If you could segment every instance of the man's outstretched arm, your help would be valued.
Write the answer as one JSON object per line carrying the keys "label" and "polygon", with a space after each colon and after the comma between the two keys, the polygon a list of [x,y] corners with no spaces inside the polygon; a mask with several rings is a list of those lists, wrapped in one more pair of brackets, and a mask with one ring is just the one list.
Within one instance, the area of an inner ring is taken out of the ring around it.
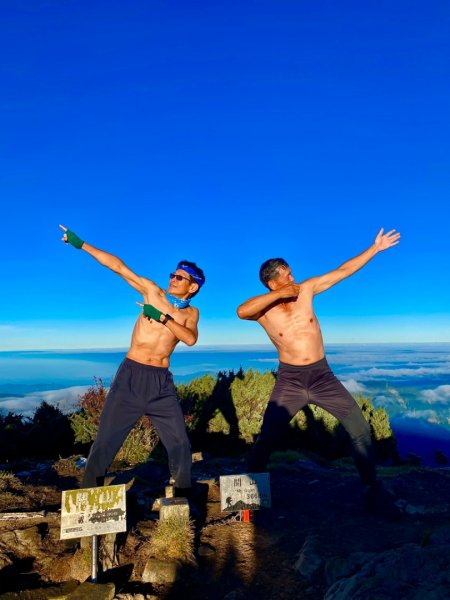
{"label": "man's outstretched arm", "polygon": [[266,311],[270,307],[283,298],[293,298],[298,296],[300,288],[299,284],[290,283],[276,290],[273,290],[261,295],[251,298],[240,305],[237,309],[237,314],[240,319],[251,320],[258,320]]}
{"label": "man's outstretched arm", "polygon": [[323,292],[344,279],[352,275],[368,263],[374,256],[380,252],[398,244],[400,239],[400,233],[396,233],[396,231],[392,230],[385,234],[383,227],[378,233],[373,244],[366,250],[357,256],[345,262],[336,269],[320,276],[309,279],[305,283],[312,285],[313,293],[316,294]]}
{"label": "man's outstretched arm", "polygon": [[73,232],[62,225],[58,225],[64,232],[62,239],[65,242],[74,246],[75,248],[84,250],[94,258],[101,264],[119,275],[130,285],[143,295],[150,285],[155,285],[151,281],[136,274],[119,258],[109,253],[95,247],[82,240]]}

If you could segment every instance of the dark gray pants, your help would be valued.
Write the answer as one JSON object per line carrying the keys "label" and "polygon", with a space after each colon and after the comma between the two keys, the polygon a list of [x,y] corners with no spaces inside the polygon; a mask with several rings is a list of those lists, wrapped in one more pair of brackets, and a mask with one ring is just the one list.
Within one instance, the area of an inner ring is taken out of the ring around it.
{"label": "dark gray pants", "polygon": [[355,400],[333,373],[324,358],[310,365],[302,366],[290,365],[280,362],[277,379],[264,415],[261,432],[249,456],[248,463],[249,472],[264,471],[270,455],[285,432],[290,421],[296,413],[310,403],[317,405],[330,413],[339,420],[351,438],[353,458],[363,483],[369,485],[375,482],[376,476],[370,427]]}
{"label": "dark gray pants", "polygon": [[108,468],[131,430],[141,416],[145,415],[149,416],[168,454],[170,473],[177,487],[188,489],[191,485],[191,450],[180,405],[178,401],[172,375],[167,368],[143,365],[125,357],[118,370],[107,396],[100,420],[97,436],[90,450],[81,487],[94,487],[102,485]]}

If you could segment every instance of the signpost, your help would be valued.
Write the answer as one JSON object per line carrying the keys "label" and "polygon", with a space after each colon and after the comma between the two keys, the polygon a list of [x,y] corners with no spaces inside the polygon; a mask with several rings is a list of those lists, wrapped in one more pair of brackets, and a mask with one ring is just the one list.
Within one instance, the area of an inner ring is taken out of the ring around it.
{"label": "signpost", "polygon": [[243,513],[244,521],[249,521],[249,511],[263,508],[267,508],[271,507],[270,477],[269,473],[249,473],[237,475],[221,476],[220,481],[221,508],[222,512],[234,512],[239,511]]}
{"label": "signpost", "polygon": [[95,582],[97,578],[98,548],[98,535],[126,531],[126,495],[125,484],[118,485],[62,491],[61,522],[60,539],[78,538],[92,536],[92,581]]}

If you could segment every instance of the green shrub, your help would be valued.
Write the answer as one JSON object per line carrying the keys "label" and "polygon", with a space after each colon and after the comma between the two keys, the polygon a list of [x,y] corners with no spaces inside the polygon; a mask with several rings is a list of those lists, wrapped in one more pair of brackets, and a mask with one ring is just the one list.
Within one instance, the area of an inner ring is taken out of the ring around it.
{"label": "green shrub", "polygon": [[[234,377],[229,386],[229,393],[230,399],[237,421],[237,425],[240,436],[247,442],[251,442],[261,429],[263,415],[275,382],[275,378],[272,372],[267,372],[261,373],[250,368],[246,372]],[[209,424],[209,432],[215,432],[230,433],[231,424],[229,419],[226,418],[226,413],[221,405],[219,404],[215,413]]]}
{"label": "green shrub", "polygon": [[[71,416],[71,425],[75,435],[75,441],[83,443],[92,442],[96,436],[99,424],[101,412],[107,395],[107,391],[101,379],[94,379],[94,383],[80,399],[80,410]],[[122,461],[132,464],[146,461],[148,457],[156,446],[159,439],[155,429],[148,417],[143,416],[138,421],[129,434],[117,455],[116,460]]]}
{"label": "green shrub", "polygon": [[194,431],[202,427],[205,415],[207,405],[211,404],[210,400],[212,396],[217,383],[218,378],[208,374],[201,377],[197,377],[188,383],[177,386],[177,394],[180,401],[188,429]]}
{"label": "green shrub", "polygon": [[274,373],[254,371],[250,368],[244,373],[242,369],[237,372],[219,372],[214,379],[210,374],[197,378],[186,385],[180,385],[177,390],[184,410],[187,414],[187,422],[189,430],[194,434],[201,435],[208,434],[223,434],[235,439],[240,438],[250,442],[259,432],[261,427],[263,414],[275,382]]}

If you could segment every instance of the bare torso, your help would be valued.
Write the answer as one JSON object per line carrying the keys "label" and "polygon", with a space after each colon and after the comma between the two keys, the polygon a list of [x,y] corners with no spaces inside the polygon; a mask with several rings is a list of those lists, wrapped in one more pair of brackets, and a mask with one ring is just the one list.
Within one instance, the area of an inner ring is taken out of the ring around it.
{"label": "bare torso", "polygon": [[[170,361],[170,356],[179,341],[168,328],[158,322],[148,319],[141,313],[136,321],[132,335],[131,342],[127,357],[142,364],[161,367],[169,367]],[[166,298],[166,292],[154,284],[144,295],[144,302],[151,304],[156,308],[164,313],[169,313],[176,322],[184,326],[188,319],[198,319],[198,313],[197,309],[193,307],[189,307],[182,309],[178,309],[168,302]]]}
{"label": "bare torso", "polygon": [[278,351],[280,361],[294,365],[307,365],[321,360],[325,356],[322,336],[319,323],[313,309],[312,302],[313,298],[312,287],[305,282],[300,285],[300,293],[295,300],[287,299],[279,301],[271,307],[259,318],[258,322],[265,330]]}

